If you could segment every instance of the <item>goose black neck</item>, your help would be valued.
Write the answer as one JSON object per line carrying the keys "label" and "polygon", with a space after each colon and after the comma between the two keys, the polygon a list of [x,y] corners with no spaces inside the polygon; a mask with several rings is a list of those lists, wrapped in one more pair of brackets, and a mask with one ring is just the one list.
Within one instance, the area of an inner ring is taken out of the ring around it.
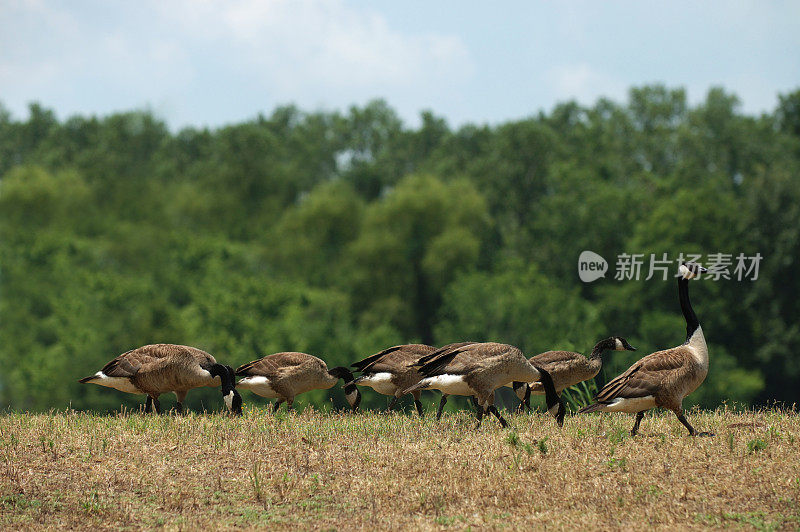
{"label": "goose black neck", "polygon": [[602,353],[606,350],[614,349],[616,347],[613,339],[609,338],[610,339],[605,339],[597,343],[594,347],[591,353],[589,358],[592,359],[601,358]]}
{"label": "goose black neck", "polygon": [[340,367],[335,367],[328,370],[328,374],[334,377],[334,378],[343,380],[345,384],[352,382],[354,380],[354,376],[352,372],[348,368],[339,366]]}
{"label": "goose black neck", "polygon": [[689,299],[688,290],[689,280],[685,278],[678,278],[678,284],[679,300],[684,317],[686,321],[686,325],[687,335],[686,340],[687,343],[699,326],[699,321],[692,307]]}
{"label": "goose black neck", "polygon": [[217,363],[212,366],[210,370],[211,377],[219,377],[221,382],[222,395],[226,395],[233,390],[235,386],[233,377],[226,366]]}
{"label": "goose black neck", "polygon": [[565,414],[565,407],[559,395],[556,390],[550,373],[540,367],[535,366],[540,375],[539,381],[541,382],[545,390],[547,409],[556,419],[559,426],[563,425],[563,421]]}

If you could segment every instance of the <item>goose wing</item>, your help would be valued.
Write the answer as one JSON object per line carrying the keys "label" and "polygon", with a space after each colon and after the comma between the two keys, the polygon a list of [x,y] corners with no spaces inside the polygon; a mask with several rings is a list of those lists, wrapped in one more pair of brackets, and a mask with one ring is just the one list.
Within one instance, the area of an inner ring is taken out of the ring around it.
{"label": "goose wing", "polygon": [[396,345],[369,356],[362,360],[351,364],[351,367],[355,368],[358,371],[362,371],[369,366],[382,358],[386,355],[390,353],[395,352],[407,346],[401,345]]}
{"label": "goose wing", "polygon": [[270,355],[243,365],[239,367],[235,370],[235,374],[241,376],[263,376],[273,380],[293,373],[300,370],[307,365],[322,362],[318,358],[304,353],[294,352],[282,352]]}
{"label": "goose wing", "polygon": [[638,398],[657,394],[667,380],[676,378],[686,371],[688,357],[692,356],[680,347],[653,353],[639,360],[623,373],[612,380],[601,389],[595,397],[598,402],[609,402],[618,398]]}
{"label": "goose wing", "polygon": [[448,344],[430,353],[423,356],[416,361],[412,366],[420,367],[440,357],[445,356],[456,350],[458,350],[466,346],[474,344],[476,342],[460,342]]}
{"label": "goose wing", "polygon": [[587,360],[582,354],[574,352],[564,351],[548,351],[534,356],[529,359],[530,362],[538,367],[542,367],[551,373],[554,371],[565,371],[572,367],[577,363]]}
{"label": "goose wing", "polygon": [[216,363],[215,358],[207,352],[195,347],[175,344],[153,344],[141,347],[124,354],[126,355],[133,353],[139,356],[144,356],[159,359],[190,356],[202,362]]}
{"label": "goose wing", "polygon": [[435,351],[434,347],[423,344],[407,344],[409,345],[397,346],[381,353],[381,356],[373,360],[368,364],[361,367],[360,371],[366,374],[371,373],[390,372],[410,366],[422,357]]}
{"label": "goose wing", "polygon": [[135,375],[144,367],[153,368],[163,364],[167,358],[186,352],[187,347],[169,344],[155,344],[144,346],[125,352],[109,362],[101,369],[102,373],[109,377],[125,377],[129,378]]}
{"label": "goose wing", "polygon": [[522,352],[518,348],[506,344],[492,343],[470,343],[449,350],[429,361],[420,368],[420,373],[425,376],[433,376],[442,374],[463,375],[477,369],[491,365],[493,359],[507,354],[512,351],[516,351],[522,357]]}

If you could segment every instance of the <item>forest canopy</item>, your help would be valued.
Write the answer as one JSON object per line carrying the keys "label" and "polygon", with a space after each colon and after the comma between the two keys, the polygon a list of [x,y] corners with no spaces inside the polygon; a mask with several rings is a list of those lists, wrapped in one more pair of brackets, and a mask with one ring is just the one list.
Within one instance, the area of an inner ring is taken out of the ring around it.
{"label": "forest canopy", "polygon": [[[148,111],[58,119],[51,109],[32,103],[26,120],[15,119],[0,104],[0,406],[31,410],[135,407],[142,398],[76,382],[118,354],[143,344],[166,342],[198,346],[233,366],[279,351],[304,351],[343,366],[393,344],[491,340],[517,345],[529,356],[552,348],[589,352],[596,341],[615,334],[627,338],[639,351],[608,354],[601,378],[607,380],[643,354],[682,343],[685,337],[672,270],[667,281],[660,278],[614,279],[619,255],[650,257],[725,254],[762,257],[756,279],[705,279],[692,283],[692,299],[711,349],[709,379],[687,402],[713,408],[724,401],[745,405],[800,401],[800,302],[800,90],[781,96],[773,112],[752,117],[742,113],[737,95],[713,88],[699,105],[690,106],[684,89],[656,85],[632,89],[625,104],[602,99],[589,107],[570,101],[530,117],[500,124],[453,127],[432,112],[422,112],[419,126],[407,127],[387,103],[378,100],[343,112],[307,112],[288,105],[246,122],[215,129],[190,128],[175,132]],[[610,263],[606,277],[586,284],[578,276],[577,259],[584,249],[597,253]],[[311,392],[305,400],[316,405],[342,403],[341,390]],[[215,406],[219,394],[189,393],[189,407]],[[365,405],[384,404],[385,398],[365,393]]]}

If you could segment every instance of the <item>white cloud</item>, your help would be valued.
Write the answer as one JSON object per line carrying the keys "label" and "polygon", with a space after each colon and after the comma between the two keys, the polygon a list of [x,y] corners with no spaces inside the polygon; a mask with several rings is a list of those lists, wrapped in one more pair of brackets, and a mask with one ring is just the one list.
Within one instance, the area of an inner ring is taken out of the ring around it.
{"label": "white cloud", "polygon": [[546,82],[559,101],[574,99],[584,104],[590,104],[600,97],[608,97],[616,99],[620,99],[625,96],[627,88],[625,83],[606,73],[596,70],[586,63],[576,63],[572,64],[564,64],[552,67],[546,72],[545,77]]}
{"label": "white cloud", "polygon": [[[279,103],[295,102],[304,107],[340,107],[403,90],[424,99],[426,93],[451,90],[459,83],[465,83],[474,71],[468,50],[459,37],[438,33],[408,34],[394,28],[389,20],[376,12],[347,5],[344,1],[280,0],[188,0],[168,2],[153,0],[145,3],[109,6],[101,2],[78,4],[20,1],[0,7],[0,45],[0,84],[13,87],[1,96],[17,115],[29,100],[40,99],[45,105],[66,104],[67,112],[102,112],[156,104],[172,123],[221,123],[223,116],[212,116],[215,107],[241,115],[227,117],[228,122],[269,109]],[[88,85],[95,96],[91,101],[80,101],[81,88]],[[212,111],[205,121],[197,111],[198,106]],[[22,20],[24,29],[11,29]]]}

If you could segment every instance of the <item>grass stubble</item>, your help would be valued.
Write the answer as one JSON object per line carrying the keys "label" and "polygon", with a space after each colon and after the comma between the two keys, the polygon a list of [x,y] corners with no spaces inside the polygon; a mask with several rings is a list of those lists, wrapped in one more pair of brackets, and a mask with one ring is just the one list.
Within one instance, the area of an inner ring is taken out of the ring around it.
{"label": "grass stubble", "polygon": [[648,414],[636,439],[628,435],[634,416],[619,414],[568,417],[561,431],[546,414],[510,415],[511,429],[502,429],[491,419],[477,432],[469,412],[446,415],[438,424],[429,412],[425,419],[399,413],[323,413],[313,410],[275,415],[249,406],[241,419],[217,414],[162,415],[123,414],[112,416],[73,412],[43,414],[7,413],[0,416],[0,528],[195,528],[346,529],[542,528],[619,529],[740,527],[760,529],[795,530],[800,528],[800,424],[797,413],[781,410],[733,412],[726,408],[689,413],[695,428],[717,432],[714,438],[690,438],[671,413]]}

